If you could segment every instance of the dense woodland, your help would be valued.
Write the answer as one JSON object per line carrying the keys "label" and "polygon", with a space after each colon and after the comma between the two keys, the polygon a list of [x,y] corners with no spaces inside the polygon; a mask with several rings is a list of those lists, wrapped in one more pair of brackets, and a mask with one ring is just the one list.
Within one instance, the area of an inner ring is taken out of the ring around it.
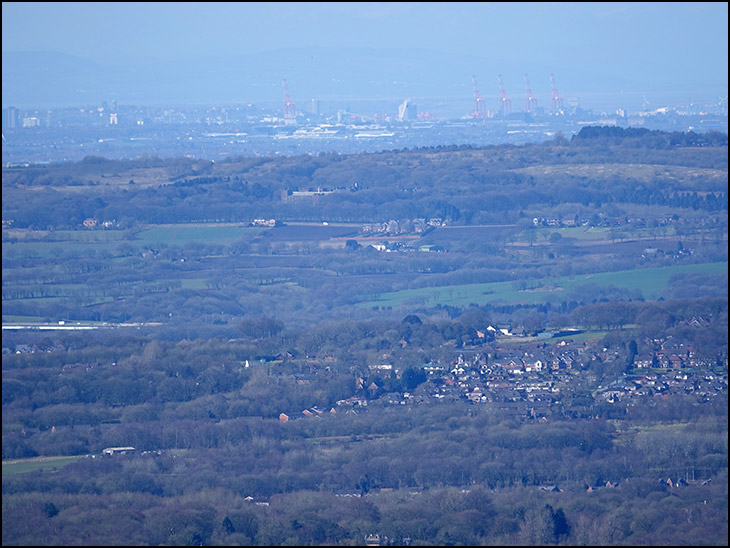
{"label": "dense woodland", "polygon": [[[726,545],[728,533],[727,280],[727,135],[586,128],[573,138],[523,146],[445,147],[351,155],[204,160],[144,158],[122,162],[90,157],[75,164],[3,168],[3,324],[90,325],[89,331],[21,329],[3,331],[3,545],[560,545]],[[491,300],[483,293],[466,305],[446,298],[469,284],[505,283],[522,295],[557,284],[559,277],[614,273],[615,284],[586,283],[533,300]],[[443,303],[415,297],[380,307],[377,298],[390,292],[439,288]],[[539,372],[507,374],[504,363],[540,359],[556,364]],[[641,287],[620,283],[620,272],[672,272]],[[406,229],[370,237],[360,227],[394,220]],[[203,224],[232,224],[221,240],[204,236]],[[194,223],[195,236],[177,241],[172,227]],[[482,400],[465,396],[468,384],[490,387]],[[525,380],[552,388],[537,397],[524,391]],[[417,219],[438,219],[442,224],[416,234]],[[134,453],[103,455],[108,447],[135,447]],[[276,219],[276,227],[248,226],[255,219]],[[75,456],[52,467],[39,459]],[[676,366],[661,362],[670,355],[683,357]],[[389,252],[375,250],[369,242],[387,243]],[[298,200],[298,191],[326,191]],[[609,394],[632,383],[632,393]]]}

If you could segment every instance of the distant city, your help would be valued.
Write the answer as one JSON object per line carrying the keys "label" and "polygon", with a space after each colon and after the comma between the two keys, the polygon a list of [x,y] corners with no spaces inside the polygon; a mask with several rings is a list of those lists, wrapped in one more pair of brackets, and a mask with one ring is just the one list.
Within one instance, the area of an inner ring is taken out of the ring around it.
{"label": "distant city", "polygon": [[3,165],[42,164],[79,161],[89,155],[121,160],[143,156],[190,157],[219,160],[229,157],[337,153],[342,154],[441,146],[519,144],[547,141],[561,135],[569,139],[583,127],[591,125],[647,128],[653,130],[689,132],[728,131],[727,96],[711,104],[686,104],[658,107],[644,102],[641,108],[630,112],[620,107],[599,111],[584,109],[578,97],[562,97],[552,81],[552,94],[548,103],[533,96],[526,74],[524,97],[511,99],[500,85],[500,97],[483,99],[473,78],[473,103],[443,99],[389,101],[379,100],[346,102],[292,99],[283,80],[281,102],[263,104],[138,106],[118,104],[115,100],[87,106],[37,109],[7,107],[2,110]]}

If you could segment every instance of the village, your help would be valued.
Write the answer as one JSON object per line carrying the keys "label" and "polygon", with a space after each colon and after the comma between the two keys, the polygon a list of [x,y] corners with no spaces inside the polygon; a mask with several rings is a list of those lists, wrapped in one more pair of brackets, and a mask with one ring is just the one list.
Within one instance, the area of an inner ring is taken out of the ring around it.
{"label": "village", "polygon": [[[589,417],[615,409],[627,409],[638,404],[665,399],[677,395],[690,397],[697,403],[709,402],[728,391],[728,355],[709,357],[694,346],[671,336],[661,339],[643,338],[633,350],[602,346],[603,342],[585,337],[581,330],[565,329],[557,333],[543,332],[531,337],[522,329],[500,324],[476,331],[475,340],[457,346],[454,341],[444,342],[440,356],[425,363],[410,363],[401,353],[409,344],[405,337],[394,347],[370,353],[370,362],[350,370],[354,373],[352,395],[324,406],[320,403],[295,413],[290,407],[278,415],[281,422],[340,413],[360,413],[375,407],[430,405],[460,402],[483,405],[520,420]],[[272,376],[299,386],[316,385],[341,368],[336,355],[299,354],[295,351],[287,351],[274,356],[258,356],[224,367],[243,370],[267,367]],[[3,354],[57,353],[67,350],[64,345],[48,344],[17,345],[14,349],[3,348]],[[67,376],[74,371],[117,366],[116,362],[66,363],[60,371]],[[707,328],[708,322],[700,315],[686,321],[687,326],[699,330]],[[238,344],[238,339],[230,339],[229,344]]]}
{"label": "village", "polygon": [[[388,351],[381,352],[383,362],[368,366],[368,375],[356,377],[356,394],[339,402],[327,412],[334,414],[340,411],[356,413],[372,407],[425,405],[462,401],[480,405],[492,405],[513,418],[547,420],[551,417],[575,418],[595,416],[598,407],[612,406],[623,409],[653,400],[664,400],[673,395],[691,396],[698,403],[710,401],[728,391],[727,356],[708,359],[700,356],[696,349],[670,337],[665,340],[647,340],[655,350],[648,354],[637,354],[628,365],[626,355],[617,351],[563,338],[554,343],[543,340],[517,344],[511,342],[512,334],[505,328],[492,342],[473,348],[456,350],[452,359],[445,363],[436,362],[420,365],[425,380],[412,390],[387,391],[405,374],[403,369],[385,361],[394,355]],[[311,375],[294,375],[296,383],[304,384],[314,382],[319,365],[316,359],[309,359]],[[302,417],[322,417],[326,412],[316,406],[302,411]],[[282,413],[279,420],[288,421],[296,418]]]}

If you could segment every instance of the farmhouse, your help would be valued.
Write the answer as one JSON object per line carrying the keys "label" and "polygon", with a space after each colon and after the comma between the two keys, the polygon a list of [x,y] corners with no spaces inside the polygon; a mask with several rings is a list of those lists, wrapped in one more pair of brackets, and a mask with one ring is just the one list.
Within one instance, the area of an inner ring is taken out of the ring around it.
{"label": "farmhouse", "polygon": [[128,446],[126,447],[113,447],[105,448],[101,453],[106,456],[111,456],[115,455],[132,453],[136,451],[135,447]]}
{"label": "farmhouse", "polygon": [[276,226],[276,220],[274,219],[255,219],[251,221],[250,226],[257,227],[272,227]]}
{"label": "farmhouse", "polygon": [[345,405],[362,407],[363,406],[367,406],[368,401],[365,397],[352,396],[352,397],[342,400],[337,401],[337,405]]}

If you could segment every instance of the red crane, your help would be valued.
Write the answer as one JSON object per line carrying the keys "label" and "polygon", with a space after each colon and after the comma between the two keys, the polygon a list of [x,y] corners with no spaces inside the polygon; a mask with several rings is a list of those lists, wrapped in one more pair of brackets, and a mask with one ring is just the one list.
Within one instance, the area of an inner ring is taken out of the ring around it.
{"label": "red crane", "polygon": [[284,118],[296,118],[296,111],[294,101],[289,97],[286,79],[283,79],[283,87],[284,95],[283,112]]}
{"label": "red crane", "polygon": [[503,116],[505,116],[511,113],[511,100],[504,89],[501,74],[498,77],[498,83],[500,94],[500,109]]}
{"label": "red crane", "polygon": [[525,107],[525,111],[528,113],[533,113],[537,107],[537,100],[532,92],[530,88],[529,82],[527,74],[525,74],[524,79],[526,92]]}
{"label": "red crane", "polygon": [[473,116],[474,118],[485,119],[485,105],[484,100],[481,96],[478,89],[477,85],[476,76],[472,77],[474,97]]}
{"label": "red crane", "polygon": [[552,91],[552,109],[554,113],[556,113],[563,108],[563,100],[558,91],[555,85],[554,76],[552,72],[550,75],[550,79]]}

